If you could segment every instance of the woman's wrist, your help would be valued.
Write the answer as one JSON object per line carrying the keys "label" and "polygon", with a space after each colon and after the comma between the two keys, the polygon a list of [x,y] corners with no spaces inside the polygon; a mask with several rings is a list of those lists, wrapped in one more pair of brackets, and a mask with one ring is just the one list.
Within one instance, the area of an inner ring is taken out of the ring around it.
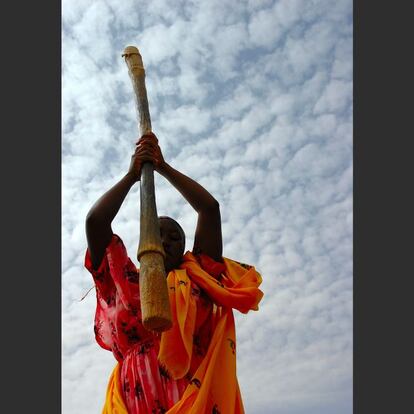
{"label": "woman's wrist", "polygon": [[132,186],[137,182],[139,181],[139,177],[134,173],[130,171],[128,171],[126,175],[122,178],[131,186]]}
{"label": "woman's wrist", "polygon": [[171,167],[164,161],[163,163],[156,167],[158,168],[156,169],[158,173],[166,178],[168,177],[166,177],[168,174],[169,170],[171,170]]}

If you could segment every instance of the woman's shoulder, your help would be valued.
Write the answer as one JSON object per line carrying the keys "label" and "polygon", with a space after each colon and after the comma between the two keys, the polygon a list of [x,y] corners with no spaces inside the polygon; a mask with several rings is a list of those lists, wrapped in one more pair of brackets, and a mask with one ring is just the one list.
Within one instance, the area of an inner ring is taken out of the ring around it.
{"label": "woman's shoulder", "polygon": [[215,277],[217,277],[225,271],[225,266],[224,262],[220,262],[215,260],[208,255],[200,251],[194,252],[187,251],[184,256],[184,262],[191,262],[195,263],[201,267],[204,271]]}

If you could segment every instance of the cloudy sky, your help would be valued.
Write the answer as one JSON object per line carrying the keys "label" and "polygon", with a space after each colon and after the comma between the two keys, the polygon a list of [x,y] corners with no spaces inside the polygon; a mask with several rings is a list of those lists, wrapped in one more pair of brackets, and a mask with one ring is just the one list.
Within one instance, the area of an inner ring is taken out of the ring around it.
{"label": "cloudy sky", "polygon": [[[62,7],[62,177],[62,353],[62,380],[63,414],[100,414],[107,382],[115,361],[111,353],[100,348],[94,341],[93,322],[96,301],[94,290],[81,302],[81,298],[92,285],[92,278],[83,266],[86,243],[84,224],[86,213],[97,198],[126,173],[138,133],[132,86],[122,54],[125,45],[137,45],[143,57],[152,124],[167,162],[204,185],[221,204],[224,256],[255,265],[262,274],[264,297],[259,311],[243,315],[235,311],[238,346],[238,376],[247,414],[350,414],[352,410],[352,30],[352,0],[175,0],[98,0],[63,0]],[[187,231],[187,248],[191,250],[197,215],[162,176],[155,175],[158,214],[174,216]],[[133,187],[113,224],[114,231],[122,237],[133,261],[137,264],[136,251],[139,238],[139,186]]]}

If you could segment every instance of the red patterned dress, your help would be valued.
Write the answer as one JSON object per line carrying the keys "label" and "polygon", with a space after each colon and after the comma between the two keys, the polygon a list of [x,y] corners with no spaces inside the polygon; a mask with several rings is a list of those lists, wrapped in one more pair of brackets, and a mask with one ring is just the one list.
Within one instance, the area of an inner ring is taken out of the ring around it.
{"label": "red patterned dress", "polygon": [[[194,339],[194,352],[190,370],[184,378],[173,380],[157,358],[160,342],[160,335],[149,332],[142,326],[139,294],[138,273],[137,269],[129,257],[122,241],[118,236],[114,235],[97,270],[93,269],[88,249],[85,258],[85,266],[92,274],[96,287],[97,303],[94,328],[96,340],[101,347],[112,352],[117,361],[121,364],[121,386],[124,401],[130,414],[149,414],[164,413],[176,403],[182,396],[192,376],[207,351],[212,334],[208,320],[212,312],[212,302],[202,290],[192,282],[192,292],[197,304],[197,315]],[[200,264],[205,271],[216,277],[226,269],[224,265],[204,256],[199,256]]]}

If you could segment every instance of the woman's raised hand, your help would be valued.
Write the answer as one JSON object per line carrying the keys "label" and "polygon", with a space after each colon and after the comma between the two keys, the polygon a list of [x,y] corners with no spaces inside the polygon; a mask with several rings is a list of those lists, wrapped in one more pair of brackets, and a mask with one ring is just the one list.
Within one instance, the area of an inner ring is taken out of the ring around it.
{"label": "woman's raised hand", "polygon": [[136,148],[134,153],[131,158],[131,161],[129,169],[128,174],[132,175],[136,181],[140,180],[142,164],[145,162],[152,162],[156,171],[160,171],[164,167],[165,163],[161,150],[158,144],[158,140],[154,133],[144,134],[136,143]]}

